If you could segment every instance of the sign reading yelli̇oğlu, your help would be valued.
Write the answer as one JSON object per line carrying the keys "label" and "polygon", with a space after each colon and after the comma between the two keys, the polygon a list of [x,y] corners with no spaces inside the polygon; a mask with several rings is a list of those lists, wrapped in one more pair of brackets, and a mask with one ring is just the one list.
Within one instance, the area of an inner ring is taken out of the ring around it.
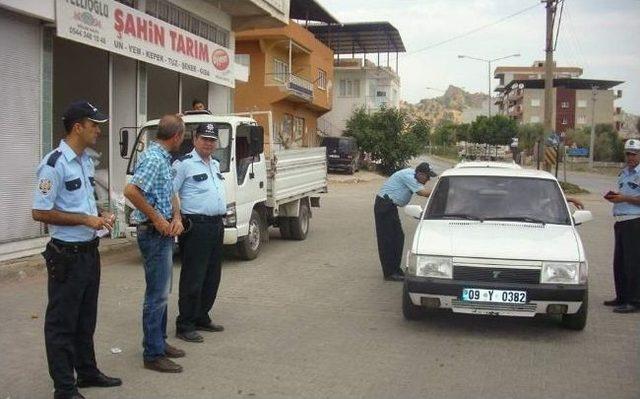
{"label": "sign reading yelli\u0307o\u011flu", "polygon": [[233,56],[231,50],[214,43],[139,11],[112,0],[56,0],[56,23],[58,36],[173,70],[233,88],[235,83],[231,63]]}

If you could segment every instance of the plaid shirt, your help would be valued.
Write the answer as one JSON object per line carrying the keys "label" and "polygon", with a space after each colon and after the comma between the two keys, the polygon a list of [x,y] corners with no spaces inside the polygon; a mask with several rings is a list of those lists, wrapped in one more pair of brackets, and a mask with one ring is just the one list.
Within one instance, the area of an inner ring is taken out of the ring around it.
{"label": "plaid shirt", "polygon": [[[172,180],[173,182],[174,172],[171,167],[171,156],[167,150],[156,142],[151,142],[148,148],[141,156],[135,168],[134,175],[131,182],[142,190],[145,198],[149,204],[155,208],[161,215],[167,219],[172,218],[172,198],[174,194]],[[132,220],[136,223],[148,221],[148,217],[137,208],[132,214]]]}

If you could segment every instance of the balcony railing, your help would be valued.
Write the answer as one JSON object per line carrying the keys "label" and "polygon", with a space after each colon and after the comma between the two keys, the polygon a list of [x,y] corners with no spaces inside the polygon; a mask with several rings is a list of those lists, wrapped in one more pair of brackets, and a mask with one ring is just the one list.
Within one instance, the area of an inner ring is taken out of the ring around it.
{"label": "balcony railing", "polygon": [[283,73],[273,73],[271,74],[267,74],[271,76],[271,85],[274,85],[283,87],[291,94],[308,101],[313,101],[313,83],[308,80],[293,74]]}

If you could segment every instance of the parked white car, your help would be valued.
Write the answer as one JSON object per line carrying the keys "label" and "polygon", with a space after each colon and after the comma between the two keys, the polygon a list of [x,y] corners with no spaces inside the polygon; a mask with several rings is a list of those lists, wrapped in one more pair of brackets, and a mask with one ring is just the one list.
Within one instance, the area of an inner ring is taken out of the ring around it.
{"label": "parked white car", "polygon": [[441,173],[424,211],[419,205],[406,206],[405,213],[420,220],[407,261],[403,297],[403,312],[406,319],[415,319],[423,315],[425,309],[450,309],[456,313],[532,317],[538,314],[561,315],[564,327],[580,330],[586,326],[588,295],[588,267],[584,249],[576,226],[592,219],[591,211],[571,210],[555,177],[547,172],[520,168],[514,164],[487,162],[467,162]]}

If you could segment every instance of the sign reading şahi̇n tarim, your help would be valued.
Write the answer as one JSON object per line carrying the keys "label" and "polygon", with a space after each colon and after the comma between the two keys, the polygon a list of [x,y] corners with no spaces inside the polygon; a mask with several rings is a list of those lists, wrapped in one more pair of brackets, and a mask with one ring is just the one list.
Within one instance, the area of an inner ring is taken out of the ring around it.
{"label": "sign reading \u015fahi\u0307n tarim", "polygon": [[233,57],[231,50],[134,9],[112,0],[56,0],[56,15],[57,35],[61,37],[156,65],[226,86],[235,87],[231,61]]}

